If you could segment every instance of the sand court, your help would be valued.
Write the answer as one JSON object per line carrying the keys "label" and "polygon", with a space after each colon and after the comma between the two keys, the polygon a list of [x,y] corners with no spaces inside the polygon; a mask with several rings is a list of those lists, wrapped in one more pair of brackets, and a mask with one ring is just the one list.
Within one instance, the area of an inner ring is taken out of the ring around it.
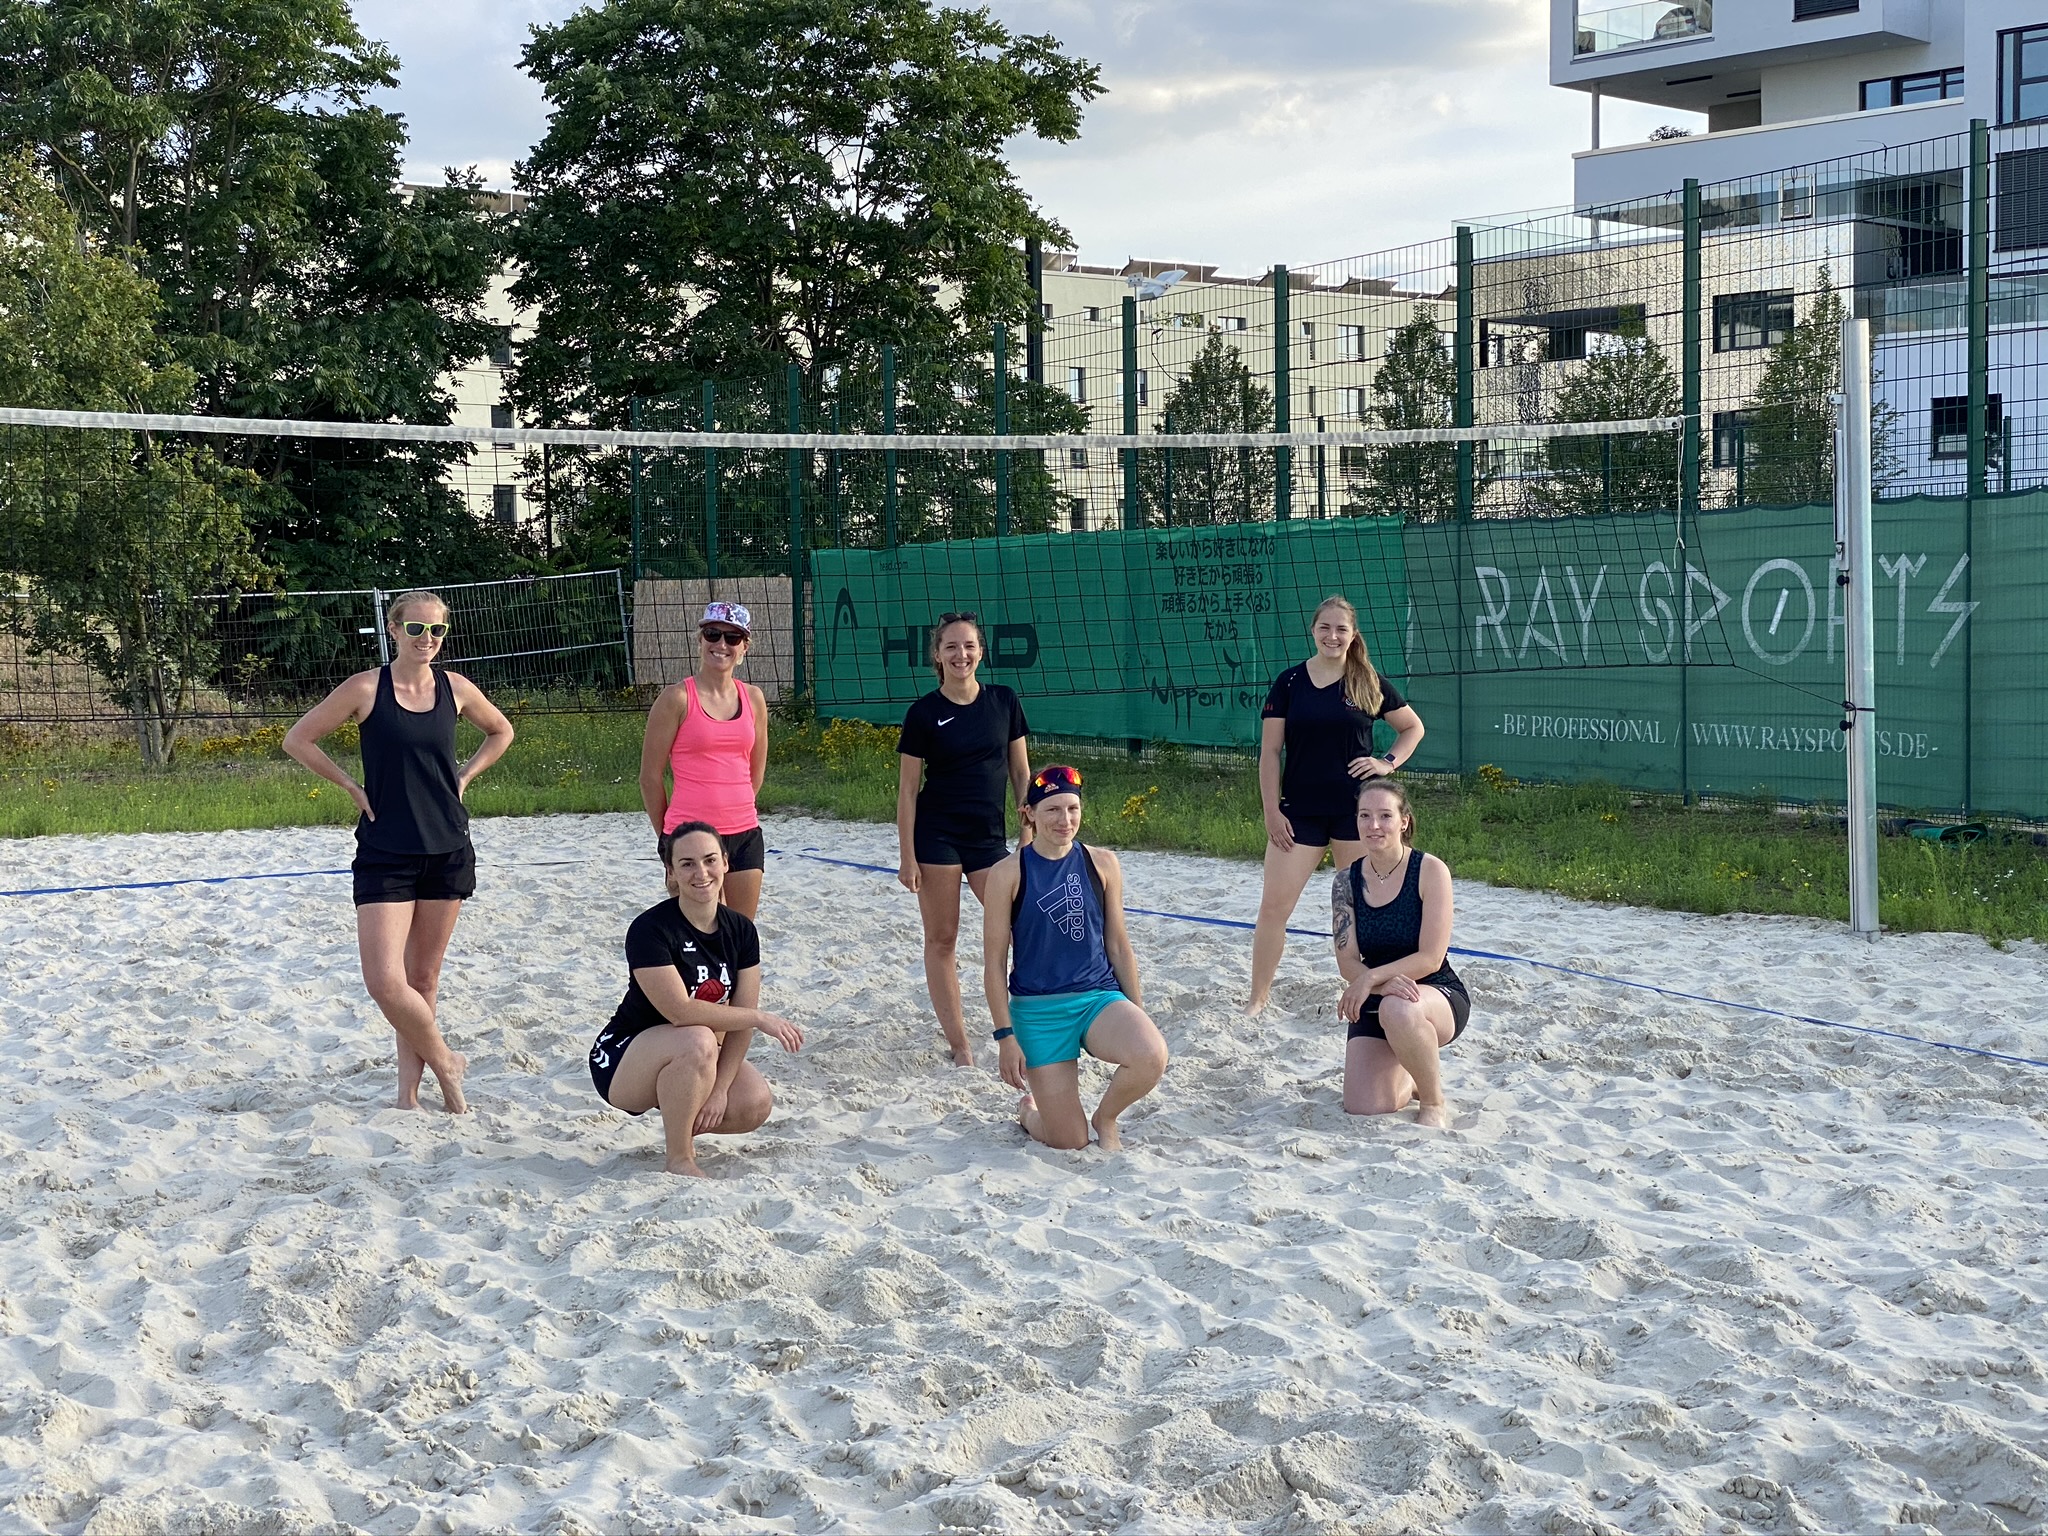
{"label": "sand court", "polygon": [[[1167,917],[1131,917],[1148,998],[1176,1058],[1161,1091],[1129,1114],[1118,1159],[1027,1144],[986,1042],[976,926],[961,935],[969,1024],[987,1071],[950,1069],[925,1005],[915,899],[858,863],[894,865],[893,828],[770,818],[763,1003],[806,1029],[801,1056],[755,1042],[779,1103],[761,1133],[702,1144],[707,1185],[665,1177],[657,1117],[631,1121],[596,1100],[584,1054],[624,988],[623,929],[662,889],[642,817],[479,821],[480,894],[465,910],[444,973],[442,1027],[470,1060],[471,1117],[394,1111],[391,1038],[361,990],[346,879],[327,876],[1,899],[0,1527],[46,1532],[1235,1531],[2021,1531],[2048,1528],[2048,1070],[1824,1029],[1496,961],[1461,959],[1475,1021],[1445,1059],[1456,1133],[1342,1115],[1335,972],[1325,942],[1294,940],[1267,1016],[1238,1017],[1249,935]],[[1863,944],[1817,922],[1649,913],[1461,884],[1457,944],[2018,1056],[2048,1057],[2048,962],[2037,947],[1930,934]],[[12,843],[0,887],[11,889],[346,868],[347,833],[320,829]],[[1256,869],[1209,858],[1125,853],[1131,906],[1248,921],[1259,898]],[[1324,926],[1328,880],[1316,879],[1295,924]]]}

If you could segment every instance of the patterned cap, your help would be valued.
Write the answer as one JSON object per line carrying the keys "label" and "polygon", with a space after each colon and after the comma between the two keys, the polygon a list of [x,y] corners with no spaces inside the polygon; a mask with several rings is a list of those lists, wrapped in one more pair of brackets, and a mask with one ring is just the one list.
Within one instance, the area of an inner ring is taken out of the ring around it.
{"label": "patterned cap", "polygon": [[706,607],[699,626],[716,623],[728,624],[751,633],[751,616],[747,607],[742,604],[724,601],[712,601]]}
{"label": "patterned cap", "polygon": [[1040,770],[1034,777],[1027,792],[1026,804],[1034,807],[1047,798],[1064,793],[1081,794],[1082,776],[1078,769],[1068,765],[1054,764]]}

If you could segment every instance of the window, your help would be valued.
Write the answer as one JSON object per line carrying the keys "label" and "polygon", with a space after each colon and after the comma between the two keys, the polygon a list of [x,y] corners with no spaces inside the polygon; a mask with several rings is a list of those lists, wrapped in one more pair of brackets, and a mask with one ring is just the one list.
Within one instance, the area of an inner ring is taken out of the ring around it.
{"label": "window", "polygon": [[495,484],[493,488],[493,517],[502,529],[511,530],[517,525],[517,499],[516,488],[509,484]]}
{"label": "window", "polygon": [[1780,183],[1779,217],[1781,221],[1801,220],[1811,218],[1814,210],[1815,180],[1811,174],[1792,174],[1786,176]]}
{"label": "window", "polygon": [[1348,414],[1356,419],[1363,421],[1368,419],[1369,399],[1369,390],[1364,387],[1353,387],[1346,390]]}
{"label": "window", "polygon": [[489,360],[492,366],[507,367],[513,363],[513,346],[512,329],[508,326],[499,326],[494,328],[494,333],[488,349]]}
{"label": "window", "polygon": [[[1967,396],[1935,398],[1931,404],[1930,437],[1930,457],[1934,459],[1968,459],[1969,401]],[[2003,428],[2002,395],[1992,394],[1987,397],[1985,424],[1987,459],[1997,463]]]}
{"label": "window", "polygon": [[1103,320],[1104,314],[1102,307],[1098,306],[1085,306],[1084,311],[1084,318],[1091,322],[1099,322]]}
{"label": "window", "polygon": [[1136,402],[1140,407],[1149,406],[1149,385],[1148,370],[1141,369],[1136,372]]}
{"label": "window", "polygon": [[1039,305],[1042,320],[1049,322],[1054,319],[1053,307],[1048,301]]}
{"label": "window", "polygon": [[1745,435],[1754,422],[1754,413],[1745,410],[1715,412],[1712,419],[1712,466],[1717,469],[1735,468],[1739,461],[1746,465],[1755,462],[1756,446]]}
{"label": "window", "polygon": [[1964,70],[1959,67],[1949,69],[1864,81],[1862,85],[1861,109],[1865,111],[1962,97],[1963,93]]}
{"label": "window", "polygon": [[1758,349],[1774,345],[1786,339],[1794,325],[1793,295],[1788,289],[1716,296],[1714,303],[1716,352]]}
{"label": "window", "polygon": [[1362,361],[1366,359],[1366,326],[1345,324],[1339,326],[1339,351],[1339,360]]}
{"label": "window", "polygon": [[2039,25],[1999,33],[1999,121],[2005,125],[2048,118],[2048,25]]}
{"label": "window", "polygon": [[1369,471],[1369,449],[1363,445],[1346,445],[1339,448],[1339,467],[1341,472],[1348,475],[1363,475]]}
{"label": "window", "polygon": [[1299,327],[1301,345],[1305,354],[1305,360],[1313,363],[1316,359],[1315,327],[1313,322],[1303,321]]}
{"label": "window", "polygon": [[1308,416],[1312,418],[1318,418],[1317,405],[1318,396],[1316,386],[1312,384],[1306,387],[1306,403]]}
{"label": "window", "polygon": [[1246,317],[1239,315],[1225,315],[1217,317],[1216,323],[1218,330],[1238,332],[1245,331],[1248,327],[1248,322]]}
{"label": "window", "polygon": [[506,404],[495,404],[490,407],[492,429],[509,429],[515,426],[512,408]]}
{"label": "window", "polygon": [[1794,21],[1854,13],[1859,10],[1859,0],[1794,0]]}
{"label": "window", "polygon": [[1084,448],[1074,448],[1069,450],[1069,467],[1079,469],[1085,469],[1089,467],[1089,451]]}
{"label": "window", "polygon": [[1085,498],[1075,497],[1069,501],[1069,523],[1070,531],[1083,532],[1087,530],[1088,521],[1087,502]]}
{"label": "window", "polygon": [[1086,367],[1075,366],[1068,369],[1067,394],[1076,403],[1086,403]]}
{"label": "window", "polygon": [[2026,250],[2048,246],[2048,147],[2004,152],[1997,156],[1995,244],[1999,251]]}

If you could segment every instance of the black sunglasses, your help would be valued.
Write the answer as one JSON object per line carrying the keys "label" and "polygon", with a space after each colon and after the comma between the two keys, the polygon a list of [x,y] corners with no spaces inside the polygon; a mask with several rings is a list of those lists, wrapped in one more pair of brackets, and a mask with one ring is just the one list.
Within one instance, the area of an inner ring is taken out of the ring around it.
{"label": "black sunglasses", "polygon": [[401,629],[406,636],[415,638],[425,635],[437,639],[445,638],[450,626],[447,621],[434,622],[410,620],[401,622]]}
{"label": "black sunglasses", "polygon": [[979,623],[978,613],[971,611],[947,612],[940,614],[938,622],[942,628],[958,622]]}
{"label": "black sunglasses", "polygon": [[748,633],[742,630],[708,627],[700,629],[700,638],[708,643],[721,642],[729,646],[734,646],[747,642],[750,638]]}

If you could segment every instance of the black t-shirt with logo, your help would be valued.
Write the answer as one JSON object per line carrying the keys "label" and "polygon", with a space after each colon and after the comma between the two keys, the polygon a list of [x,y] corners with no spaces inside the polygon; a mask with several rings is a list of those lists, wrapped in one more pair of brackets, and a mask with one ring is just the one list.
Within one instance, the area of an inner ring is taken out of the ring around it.
{"label": "black t-shirt with logo", "polygon": [[1262,713],[1264,717],[1285,720],[1282,801],[1288,808],[1302,815],[1342,817],[1356,810],[1358,781],[1351,777],[1348,765],[1354,758],[1371,755],[1373,721],[1406,706],[1406,700],[1382,674],[1382,703],[1377,715],[1353,707],[1344,693],[1342,676],[1324,688],[1314,685],[1306,663],[1299,663],[1280,674],[1273,684]]}
{"label": "black t-shirt with logo", "polygon": [[[713,934],[697,930],[684,916],[678,902],[670,898],[643,912],[630,924],[624,945],[629,969],[674,966],[691,995],[703,1001],[729,1004],[738,974],[761,964],[758,930],[750,918],[720,905]],[[648,998],[635,977],[599,1042],[609,1041],[622,1055],[625,1044],[647,1029],[669,1022]]]}
{"label": "black t-shirt with logo", "polygon": [[1018,694],[1004,685],[983,683],[973,704],[960,705],[936,689],[916,701],[906,713],[898,743],[899,753],[924,760],[926,774],[916,802],[917,824],[985,836],[991,826],[998,841],[1003,838],[1010,743],[1029,734]]}

